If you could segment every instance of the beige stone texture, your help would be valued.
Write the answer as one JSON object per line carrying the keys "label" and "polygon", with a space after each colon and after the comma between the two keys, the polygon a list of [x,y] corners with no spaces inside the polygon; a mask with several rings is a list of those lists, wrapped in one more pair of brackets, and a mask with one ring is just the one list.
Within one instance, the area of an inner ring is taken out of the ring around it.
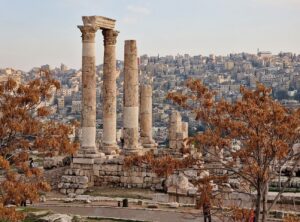
{"label": "beige stone texture", "polygon": [[134,184],[143,184],[144,180],[143,181],[143,177],[129,177],[130,182]]}
{"label": "beige stone texture", "polygon": [[95,127],[96,121],[96,82],[95,71],[96,73],[95,66],[95,57],[83,57],[82,66],[82,119],[82,127]]}
{"label": "beige stone texture", "polygon": [[188,122],[182,122],[182,131],[184,139],[188,137]]}
{"label": "beige stone texture", "polygon": [[169,140],[171,141],[172,140],[176,140],[177,139],[177,135],[176,137],[177,133],[176,135],[177,131],[173,131],[171,128],[169,131]]}
{"label": "beige stone texture", "polygon": [[124,56],[125,54],[124,63],[124,94],[127,96],[124,96],[124,106],[129,107],[138,107],[139,105],[139,95],[138,90],[139,92],[138,83],[139,85],[138,76],[138,71],[137,54],[137,50],[136,41],[134,40],[126,40],[125,43],[125,47]]}
{"label": "beige stone texture", "polygon": [[139,107],[135,106],[136,107],[126,107],[126,105],[123,109],[123,127],[126,128],[138,128],[138,123]]}
{"label": "beige stone texture", "polygon": [[173,123],[177,122],[181,122],[181,116],[179,112],[177,111],[173,111],[170,118],[170,122]]}
{"label": "beige stone texture", "polygon": [[96,53],[95,50],[95,45],[94,43],[84,42],[83,41],[82,56],[93,57],[94,57]]}
{"label": "beige stone texture", "polygon": [[82,34],[82,42],[85,43],[95,43],[95,35],[97,30],[98,29],[94,27],[89,25],[84,25],[86,26],[78,26],[78,27],[80,30]]}
{"label": "beige stone texture", "polygon": [[96,104],[96,78],[95,55],[95,33],[98,30],[91,26],[78,26],[82,34],[82,69],[82,112],[81,125],[84,138],[82,143],[80,147],[86,150],[83,152],[92,153],[96,153],[95,141],[96,139]]}
{"label": "beige stone texture", "polygon": [[117,146],[116,145],[116,126],[113,126],[115,125],[110,123],[115,123],[116,119],[117,118],[104,118],[103,121],[103,143],[102,145],[103,147],[113,145]]}
{"label": "beige stone texture", "polygon": [[116,39],[118,35],[118,32],[113,30],[106,29],[102,31],[104,39],[104,54],[103,77],[103,86],[102,90],[103,94],[103,141],[102,148],[105,153],[109,154],[117,149],[118,149],[116,141],[116,75]]}
{"label": "beige stone texture", "polygon": [[177,132],[176,134],[176,138],[177,140],[181,140],[181,141],[185,138],[183,132]]}
{"label": "beige stone texture", "polygon": [[176,145],[176,149],[181,149],[183,146],[183,141],[181,140],[177,140]]}
{"label": "beige stone texture", "polygon": [[124,145],[125,149],[139,149],[140,147],[139,143],[138,142],[139,137],[139,133],[137,129],[135,128],[128,128],[124,130]]}
{"label": "beige stone texture", "polygon": [[82,19],[85,26],[90,26],[94,27],[98,29],[113,29],[115,28],[115,24],[116,20],[109,18],[101,16],[83,16]]}
{"label": "beige stone texture", "polygon": [[112,164],[108,164],[106,165],[102,165],[101,170],[105,171],[106,172],[111,172],[120,171],[121,169],[122,168],[118,165]]}
{"label": "beige stone texture", "polygon": [[155,148],[158,146],[155,142],[152,137],[152,87],[149,85],[142,85],[140,88],[140,123],[141,141],[144,148]]}
{"label": "beige stone texture", "polygon": [[82,127],[82,146],[85,147],[95,147],[96,130],[96,128],[94,127]]}
{"label": "beige stone texture", "polygon": [[177,142],[176,140],[169,140],[169,146],[170,148],[174,148],[175,150]]}
{"label": "beige stone texture", "polygon": [[76,164],[94,164],[94,160],[91,158],[73,158],[73,163]]}
{"label": "beige stone texture", "polygon": [[124,129],[123,133],[124,139],[124,146],[125,152],[135,152],[132,150],[137,150],[142,148],[139,143],[139,133],[138,124],[139,114],[138,110],[139,104],[139,85],[138,74],[137,51],[136,40],[125,40],[124,61],[124,103],[123,124]]}
{"label": "beige stone texture", "polygon": [[187,126],[185,123],[182,123],[182,119],[180,113],[176,111],[173,111],[171,114],[169,122],[169,148],[179,150],[183,147],[183,140],[186,136],[187,132],[185,131]]}

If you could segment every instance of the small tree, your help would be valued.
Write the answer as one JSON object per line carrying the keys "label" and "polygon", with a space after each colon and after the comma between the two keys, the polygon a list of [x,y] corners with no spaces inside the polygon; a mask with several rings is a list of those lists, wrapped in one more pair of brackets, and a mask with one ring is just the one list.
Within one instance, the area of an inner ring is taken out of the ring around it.
{"label": "small tree", "polygon": [[145,166],[151,168],[152,171],[157,174],[157,176],[161,177],[166,178],[176,171],[176,170],[185,168],[198,162],[195,159],[190,156],[186,158],[179,160],[181,159],[176,159],[169,155],[165,155],[158,158],[150,151],[143,155],[137,155],[139,154],[129,156],[125,158],[124,163],[126,169],[128,169],[133,166],[141,167]]}
{"label": "small tree", "polygon": [[51,188],[44,180],[41,170],[29,164],[31,151],[38,151],[41,156],[53,156],[62,153],[74,153],[78,146],[78,144],[71,142],[69,136],[73,132],[75,124],[67,125],[47,119],[51,113],[50,109],[46,106],[46,102],[52,97],[52,91],[59,88],[59,83],[55,80],[51,78],[48,72],[41,72],[41,77],[24,84],[18,84],[10,78],[7,82],[0,84],[0,169],[3,179],[0,183],[0,220],[18,221],[24,216],[16,212],[13,208],[9,209],[4,206],[10,204],[18,205],[27,200],[34,201],[38,199],[40,191],[47,191]]}
{"label": "small tree", "polygon": [[[195,116],[197,121],[205,124],[206,128],[204,132],[189,139],[190,143],[197,144],[201,153],[208,154],[225,169],[228,170],[228,175],[237,178],[243,186],[240,187],[239,192],[245,193],[251,195],[255,201],[255,213],[256,221],[259,221],[261,210],[263,214],[262,221],[266,221],[267,214],[277,201],[281,194],[289,183],[300,160],[300,153],[293,149],[293,145],[300,142],[300,109],[296,110],[288,110],[279,103],[273,100],[270,95],[271,90],[265,87],[261,84],[258,84],[256,90],[252,91],[241,86],[242,100],[233,103],[229,103],[223,100],[218,102],[214,100],[214,94],[198,80],[189,80],[187,83],[188,92],[183,94],[176,92],[169,93],[168,98],[180,106],[192,112]],[[291,164],[291,173],[287,180],[272,203],[267,209],[267,200],[268,186],[269,182],[277,176],[276,168],[285,164]],[[240,149],[232,149],[232,141],[240,141],[241,144]],[[219,157],[222,151],[227,158]]]}
{"label": "small tree", "polygon": [[284,222],[300,222],[300,218],[296,216],[290,215],[284,218]]}
{"label": "small tree", "polygon": [[[197,198],[196,209],[203,209],[203,213],[204,217],[211,217],[211,205],[220,207],[224,198],[222,191],[223,182],[227,181],[227,176],[207,175],[206,173],[208,169],[203,166],[202,158],[199,158],[199,155],[188,155],[183,158],[175,158],[170,155],[155,156],[151,151],[143,155],[139,155],[137,154],[126,157],[124,161],[125,168],[128,169],[133,166],[140,167],[148,167],[159,177],[165,178],[165,180],[177,170],[183,170],[189,168],[193,166],[197,166],[198,170],[199,177],[195,178],[191,181],[197,189]],[[216,184],[218,184],[220,189],[217,191],[213,191],[212,181]],[[200,176],[203,172],[205,175]]]}

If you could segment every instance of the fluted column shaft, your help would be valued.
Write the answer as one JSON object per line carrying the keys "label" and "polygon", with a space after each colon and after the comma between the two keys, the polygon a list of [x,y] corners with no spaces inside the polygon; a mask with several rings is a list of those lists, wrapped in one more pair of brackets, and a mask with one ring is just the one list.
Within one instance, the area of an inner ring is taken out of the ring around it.
{"label": "fluted column shaft", "polygon": [[116,40],[118,32],[113,30],[103,29],[102,33],[104,37],[104,55],[103,78],[103,86],[102,90],[103,94],[103,138],[102,149],[106,154],[110,154],[118,148],[116,141],[116,45]]}
{"label": "fluted column shaft", "polygon": [[95,34],[97,30],[91,26],[78,26],[82,34],[82,110],[81,114],[82,116],[81,120],[82,134],[81,153],[91,154],[96,153],[96,99],[96,78],[95,55]]}

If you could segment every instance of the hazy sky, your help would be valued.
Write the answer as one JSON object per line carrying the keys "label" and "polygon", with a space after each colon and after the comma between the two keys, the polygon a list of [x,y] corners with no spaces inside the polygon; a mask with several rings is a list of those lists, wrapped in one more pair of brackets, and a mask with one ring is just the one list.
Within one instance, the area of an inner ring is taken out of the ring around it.
{"label": "hazy sky", "polygon": [[[77,25],[82,24],[81,15],[101,15],[117,19],[117,28],[120,32],[117,47],[117,59],[123,59],[124,39],[137,39],[139,54],[160,55],[183,53],[208,55],[212,53],[226,55],[230,53],[245,52],[255,53],[258,48],[262,50],[269,50],[274,53],[282,51],[291,51],[300,54],[300,0],[0,0],[0,68],[11,67],[27,71],[32,67],[47,64],[58,67],[62,61],[69,67],[80,68],[81,64],[81,35]],[[102,63],[103,55],[103,40],[101,32],[97,32],[97,64]]]}

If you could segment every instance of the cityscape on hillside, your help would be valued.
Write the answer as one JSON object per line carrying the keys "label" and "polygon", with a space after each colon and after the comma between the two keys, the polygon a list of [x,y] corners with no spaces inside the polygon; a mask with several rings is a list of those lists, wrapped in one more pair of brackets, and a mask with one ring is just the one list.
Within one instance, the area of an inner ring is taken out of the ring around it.
{"label": "cityscape on hillside", "polygon": [[[230,102],[241,99],[240,86],[244,86],[251,89],[256,87],[257,81],[272,89],[272,94],[273,98],[279,101],[285,106],[289,108],[300,108],[300,56],[290,52],[281,52],[277,56],[267,51],[258,51],[256,55],[247,53],[231,54],[227,56],[217,56],[213,55],[205,56],[200,55],[194,56],[186,54],[182,55],[155,56],[141,55],[139,58],[139,74],[141,84],[151,84],[153,88],[153,137],[162,145],[166,145],[167,139],[167,129],[169,121],[168,117],[174,107],[166,98],[168,91],[181,91],[185,89],[185,83],[188,78],[200,79],[204,84],[217,93],[216,98],[217,101],[223,99]],[[52,108],[52,114],[51,118],[65,122],[69,122],[74,119],[80,121],[81,105],[81,70],[75,70],[61,63],[61,67],[51,67],[47,65],[32,68],[29,72],[7,68],[0,69],[0,82],[6,81],[9,78],[13,78],[19,83],[34,79],[40,75],[40,70],[49,69],[54,78],[58,80],[61,84],[61,89],[53,93],[53,96],[48,105]],[[117,60],[117,67],[118,72],[117,85],[118,94],[117,99],[117,117],[118,141],[120,142],[122,125],[123,83],[123,70],[124,66],[123,61]],[[102,102],[103,66],[102,64],[97,67],[97,134],[99,141],[102,137],[103,126],[102,123]],[[193,134],[197,130],[201,128],[195,118],[188,111],[182,110],[182,116],[185,121],[189,122],[189,132]]]}
{"label": "cityscape on hillside", "polygon": [[300,19],[300,2],[296,0],[192,0],[185,1],[133,0],[110,1],[102,0],[30,0],[24,1],[0,0],[0,28],[0,222],[248,222],[300,222],[300,33],[298,28]]}

